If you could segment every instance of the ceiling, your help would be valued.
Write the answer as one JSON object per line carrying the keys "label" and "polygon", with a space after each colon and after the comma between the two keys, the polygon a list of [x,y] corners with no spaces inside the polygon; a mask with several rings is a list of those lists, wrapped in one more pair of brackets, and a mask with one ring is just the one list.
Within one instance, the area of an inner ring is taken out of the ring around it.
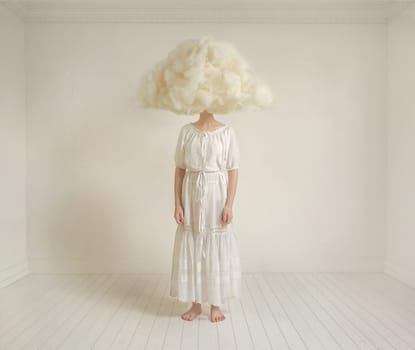
{"label": "ceiling", "polygon": [[26,22],[158,22],[162,23],[173,22],[179,23],[184,22],[200,22],[263,23],[385,23],[391,18],[407,8],[414,0],[397,1],[383,0],[318,0],[293,0],[289,1],[273,0],[247,0],[205,1],[189,0],[185,1],[169,0],[154,0],[150,1],[136,0],[83,0],[32,0],[28,1],[20,0],[0,0],[7,7]]}

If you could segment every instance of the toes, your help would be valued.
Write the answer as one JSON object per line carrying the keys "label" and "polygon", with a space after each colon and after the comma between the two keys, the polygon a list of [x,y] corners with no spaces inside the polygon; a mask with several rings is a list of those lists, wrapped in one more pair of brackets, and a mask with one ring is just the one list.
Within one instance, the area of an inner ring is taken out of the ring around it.
{"label": "toes", "polygon": [[213,317],[213,314],[211,318],[212,322],[215,322],[222,321],[226,318],[225,317],[224,315],[214,315]]}
{"label": "toes", "polygon": [[224,320],[226,318],[222,315],[212,315],[211,320],[213,321],[211,322],[216,322]]}
{"label": "toes", "polygon": [[194,319],[196,316],[196,314],[191,312],[183,314],[182,315],[182,319],[190,321]]}

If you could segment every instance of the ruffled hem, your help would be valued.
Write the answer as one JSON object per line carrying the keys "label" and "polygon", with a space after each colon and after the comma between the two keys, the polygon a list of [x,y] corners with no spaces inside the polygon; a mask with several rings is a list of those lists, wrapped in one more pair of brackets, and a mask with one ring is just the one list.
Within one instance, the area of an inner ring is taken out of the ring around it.
{"label": "ruffled hem", "polygon": [[188,302],[194,302],[202,304],[207,304],[211,305],[212,304],[217,306],[221,306],[226,305],[226,302],[230,299],[240,299],[240,295],[229,295],[224,298],[221,303],[212,303],[207,299],[203,300],[189,299],[183,298],[179,295],[173,293],[171,289],[170,291],[170,296],[173,300],[185,303]]}
{"label": "ruffled hem", "polygon": [[234,297],[240,297],[241,272],[237,238],[231,230],[217,229],[219,230],[210,230],[202,234],[195,233],[182,225],[178,225],[174,244],[171,275],[170,292],[170,296],[184,302],[192,301],[217,305],[223,304],[227,298]]}

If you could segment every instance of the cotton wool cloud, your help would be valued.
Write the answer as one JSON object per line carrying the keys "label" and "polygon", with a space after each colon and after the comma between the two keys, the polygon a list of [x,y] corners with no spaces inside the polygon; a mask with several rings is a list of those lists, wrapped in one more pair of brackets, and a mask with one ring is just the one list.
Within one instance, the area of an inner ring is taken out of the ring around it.
{"label": "cotton wool cloud", "polygon": [[215,40],[211,35],[206,35],[199,39],[187,39],[179,43],[168,55],[165,59],[157,63],[153,69],[141,77],[138,94],[140,105],[144,108],[150,108],[167,110],[180,115],[193,115],[205,111],[215,114],[225,114],[235,112],[256,111],[269,108],[273,102],[273,97],[269,86],[255,74],[249,63],[238,51],[232,43]]}

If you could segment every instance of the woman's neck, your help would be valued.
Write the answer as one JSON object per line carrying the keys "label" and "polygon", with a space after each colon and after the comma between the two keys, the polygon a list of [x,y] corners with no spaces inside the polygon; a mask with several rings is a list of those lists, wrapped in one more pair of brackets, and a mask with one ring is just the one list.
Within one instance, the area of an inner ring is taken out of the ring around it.
{"label": "woman's neck", "polygon": [[219,122],[215,119],[213,114],[206,111],[202,111],[199,116],[199,120],[196,123],[200,126],[207,127],[216,126],[218,123]]}

